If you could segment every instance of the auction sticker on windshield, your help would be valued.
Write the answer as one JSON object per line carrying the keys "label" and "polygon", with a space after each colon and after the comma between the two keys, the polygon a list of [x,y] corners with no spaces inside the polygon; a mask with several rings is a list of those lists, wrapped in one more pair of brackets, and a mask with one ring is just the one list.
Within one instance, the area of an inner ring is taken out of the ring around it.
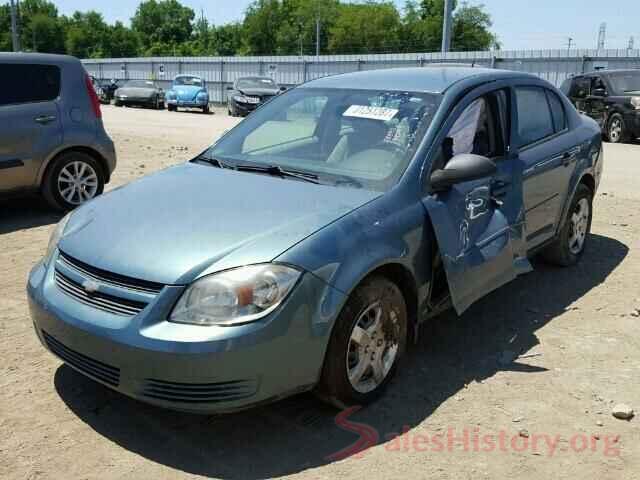
{"label": "auction sticker on windshield", "polygon": [[398,112],[399,110],[385,107],[381,107],[358,105],[351,105],[342,115],[346,117],[354,117],[386,121],[391,120]]}

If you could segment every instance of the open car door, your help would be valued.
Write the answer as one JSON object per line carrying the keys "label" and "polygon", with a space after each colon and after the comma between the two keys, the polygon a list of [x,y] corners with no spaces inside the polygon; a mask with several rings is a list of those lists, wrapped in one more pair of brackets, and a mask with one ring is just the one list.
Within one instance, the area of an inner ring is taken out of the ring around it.
{"label": "open car door", "polygon": [[530,271],[531,267],[526,257],[526,246],[522,235],[524,218],[522,182],[522,167],[516,156],[509,155],[511,89],[489,91],[477,91],[464,98],[447,121],[433,160],[431,171],[444,167],[448,161],[456,155],[470,153],[490,158],[496,165],[497,171],[488,177],[456,184],[444,191],[433,192],[422,200],[430,217],[445,270],[452,302],[458,314],[464,312],[472,303],[515,278],[518,274]]}

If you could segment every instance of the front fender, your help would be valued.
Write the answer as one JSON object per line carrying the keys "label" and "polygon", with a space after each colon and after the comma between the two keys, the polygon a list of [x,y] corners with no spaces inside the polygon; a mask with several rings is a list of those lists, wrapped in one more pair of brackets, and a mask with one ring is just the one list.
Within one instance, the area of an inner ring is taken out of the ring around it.
{"label": "front fender", "polygon": [[400,265],[411,277],[415,283],[419,309],[427,296],[430,273],[430,256],[429,235],[425,226],[426,215],[421,203],[406,201],[400,203],[400,194],[389,193],[352,212],[312,235],[277,258],[277,260],[300,266],[323,280],[347,296],[359,285],[364,278],[382,266],[391,265]]}

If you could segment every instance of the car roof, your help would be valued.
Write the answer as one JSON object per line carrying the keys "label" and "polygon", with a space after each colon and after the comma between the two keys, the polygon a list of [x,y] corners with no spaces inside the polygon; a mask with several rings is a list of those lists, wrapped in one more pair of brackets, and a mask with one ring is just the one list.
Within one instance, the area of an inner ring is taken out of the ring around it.
{"label": "car roof", "polygon": [[179,74],[174,77],[174,79],[185,77],[192,78],[197,78],[202,79],[203,77],[199,75],[191,74]]}
{"label": "car roof", "polygon": [[59,65],[64,64],[77,64],[81,62],[78,59],[74,57],[66,55],[35,53],[16,53],[8,52],[6,53],[0,53],[0,62],[6,61],[13,63],[18,63],[22,62],[29,63],[38,63],[55,64]]}
{"label": "car roof", "polygon": [[300,86],[304,88],[344,88],[348,89],[397,90],[430,93],[443,93],[454,84],[460,81],[472,78],[476,79],[478,83],[508,78],[526,78],[539,79],[535,75],[505,70],[467,67],[427,67],[398,68],[375,70],[367,70],[325,77],[310,81]]}

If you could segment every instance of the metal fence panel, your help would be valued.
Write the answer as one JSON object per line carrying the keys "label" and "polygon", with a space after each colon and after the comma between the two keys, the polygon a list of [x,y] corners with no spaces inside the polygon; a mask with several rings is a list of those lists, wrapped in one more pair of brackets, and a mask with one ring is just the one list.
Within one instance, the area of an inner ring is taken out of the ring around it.
{"label": "metal fence panel", "polygon": [[625,49],[609,50],[534,50],[512,51],[454,52],[443,54],[439,52],[384,54],[307,56],[223,57],[165,57],[83,60],[86,69],[96,77],[104,80],[113,79],[154,79],[167,89],[173,78],[180,74],[199,75],[206,80],[211,100],[215,102],[226,102],[226,89],[238,78],[244,76],[270,76],[281,85],[291,86],[325,76],[357,71],[404,67],[421,67],[433,63],[462,63],[485,67],[527,72],[534,74],[558,86],[569,76],[599,69],[621,69],[640,68],[640,49],[632,50]]}

